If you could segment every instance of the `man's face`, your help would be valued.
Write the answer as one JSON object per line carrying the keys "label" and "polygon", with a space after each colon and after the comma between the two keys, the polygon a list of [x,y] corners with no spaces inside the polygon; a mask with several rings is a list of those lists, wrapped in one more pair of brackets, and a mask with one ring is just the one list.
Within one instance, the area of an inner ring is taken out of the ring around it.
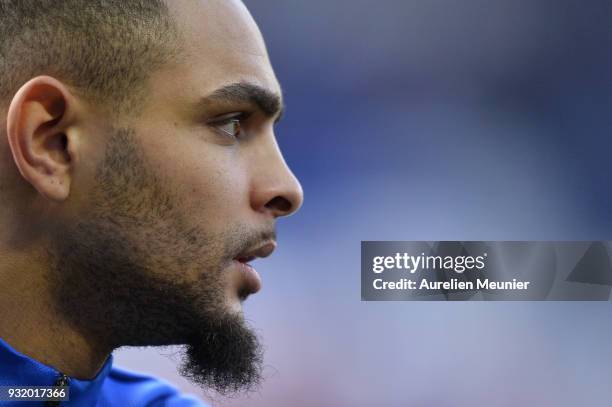
{"label": "man's face", "polygon": [[105,342],[107,346],[188,344],[185,373],[201,383],[223,392],[251,386],[257,378],[261,356],[255,335],[246,327],[241,312],[241,300],[259,289],[258,275],[245,264],[252,256],[268,256],[275,247],[274,219],[297,211],[302,201],[301,187],[284,162],[275,140],[273,127],[281,112],[280,88],[272,70],[259,31],[243,5],[237,1],[173,2],[169,2],[186,42],[180,59],[152,75],[147,101],[140,117],[126,124],[117,124],[102,137],[90,139],[81,151],[94,157],[89,175],[86,170],[75,179],[73,195],[78,204],[75,216],[59,229],[51,251],[58,308],[82,332]]}
{"label": "man's face", "polygon": [[[274,125],[282,110],[281,90],[271,66],[259,30],[241,1],[170,2],[186,41],[183,58],[174,65],[153,74],[148,103],[141,118],[132,126],[143,153],[161,181],[174,191],[189,226],[205,230],[212,236],[240,230],[263,235],[244,250],[261,249],[257,255],[267,255],[273,248],[273,234],[275,218],[295,212],[301,204],[302,196],[301,187],[283,160],[274,136]],[[225,264],[227,270],[224,276],[225,302],[228,308],[240,310],[239,295],[257,286],[244,277],[244,270],[234,264]]]}

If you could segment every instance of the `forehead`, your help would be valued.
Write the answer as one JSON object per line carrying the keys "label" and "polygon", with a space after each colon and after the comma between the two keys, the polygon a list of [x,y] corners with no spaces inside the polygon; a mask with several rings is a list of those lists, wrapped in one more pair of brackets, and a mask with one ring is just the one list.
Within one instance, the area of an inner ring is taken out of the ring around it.
{"label": "forehead", "polygon": [[200,97],[228,84],[244,82],[252,83],[280,95],[280,88],[270,63],[263,38],[255,22],[242,2],[237,0],[173,0],[168,2],[171,12],[175,18],[183,39],[182,56],[177,67],[181,72],[174,72],[180,76],[183,86],[196,93],[193,97]]}

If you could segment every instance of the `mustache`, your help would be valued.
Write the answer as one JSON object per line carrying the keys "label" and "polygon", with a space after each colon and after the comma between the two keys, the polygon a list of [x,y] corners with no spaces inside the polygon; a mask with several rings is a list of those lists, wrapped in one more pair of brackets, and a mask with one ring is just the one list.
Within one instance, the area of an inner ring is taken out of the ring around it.
{"label": "mustache", "polygon": [[277,237],[275,226],[269,226],[259,229],[249,229],[245,227],[242,227],[235,232],[231,243],[226,253],[226,259],[234,259],[237,255],[272,241],[276,243]]}

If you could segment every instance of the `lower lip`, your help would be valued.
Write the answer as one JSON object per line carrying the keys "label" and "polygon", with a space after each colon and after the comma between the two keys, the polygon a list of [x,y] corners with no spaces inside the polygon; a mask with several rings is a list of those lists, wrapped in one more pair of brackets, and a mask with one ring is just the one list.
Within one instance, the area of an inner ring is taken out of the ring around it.
{"label": "lower lip", "polygon": [[257,272],[251,265],[234,260],[237,263],[238,267],[244,278],[245,283],[245,287],[249,294],[253,294],[257,292],[261,289],[262,285],[261,277]]}

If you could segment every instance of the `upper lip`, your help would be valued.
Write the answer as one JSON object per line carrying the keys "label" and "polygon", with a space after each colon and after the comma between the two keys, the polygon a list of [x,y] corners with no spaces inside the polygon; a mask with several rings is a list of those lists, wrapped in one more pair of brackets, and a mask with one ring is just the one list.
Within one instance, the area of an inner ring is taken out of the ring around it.
{"label": "upper lip", "polygon": [[245,263],[249,262],[257,258],[264,258],[270,256],[277,246],[275,240],[271,240],[261,243],[257,246],[253,248],[246,250],[235,257],[235,260]]}

